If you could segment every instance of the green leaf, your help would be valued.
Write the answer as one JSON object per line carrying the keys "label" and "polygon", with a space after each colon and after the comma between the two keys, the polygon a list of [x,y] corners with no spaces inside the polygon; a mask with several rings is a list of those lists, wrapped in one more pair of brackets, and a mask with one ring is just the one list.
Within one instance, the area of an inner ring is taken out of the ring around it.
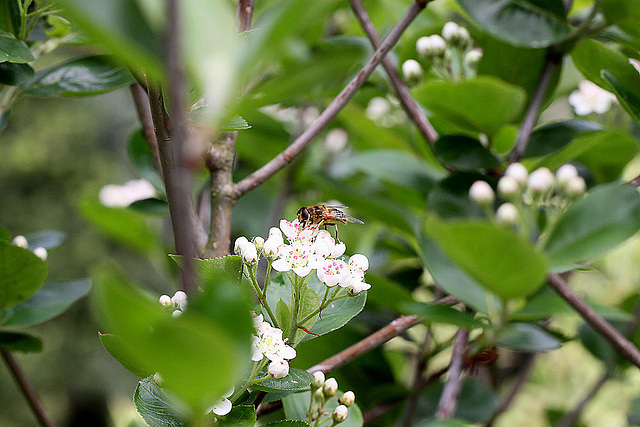
{"label": "green leaf", "polygon": [[486,288],[505,299],[517,298],[531,294],[543,284],[546,276],[547,262],[544,256],[536,251],[531,244],[507,230],[490,223],[474,220],[442,221],[432,217],[427,224],[427,231],[438,243],[446,254],[462,269]]}
{"label": "green leaf", "polygon": [[577,137],[603,129],[601,125],[596,123],[584,120],[569,120],[546,124],[535,129],[531,135],[529,143],[523,157],[526,158],[547,156],[560,150],[571,143]]}
{"label": "green leaf", "polygon": [[436,117],[440,116],[455,123],[464,131],[484,133],[492,137],[501,127],[514,121],[520,116],[526,102],[526,93],[522,88],[512,85],[490,76],[479,76],[474,79],[461,82],[443,81],[430,81],[416,89],[414,93],[416,99],[430,111]]}
{"label": "green leaf", "polygon": [[27,64],[21,63],[4,62],[0,64],[0,84],[7,85],[16,86],[25,84],[33,78],[36,72]]}
{"label": "green leaf", "polygon": [[561,265],[580,261],[602,255],[612,248],[635,234],[640,228],[640,195],[635,187],[615,183],[599,187],[592,191],[584,198],[571,205],[558,221],[550,234],[545,246],[545,251],[551,261],[552,265]]}
{"label": "green leaf", "polygon": [[132,133],[129,138],[127,148],[127,152],[129,160],[140,177],[149,181],[160,194],[165,194],[164,183],[158,170],[151,150],[142,133],[142,129],[140,128]]}
{"label": "green leaf", "polygon": [[169,210],[168,203],[164,200],[159,199],[155,198],[148,198],[144,199],[135,201],[129,205],[129,209],[139,212],[151,215],[165,216],[169,216]]}
{"label": "green leaf", "polygon": [[153,375],[155,372],[151,369],[143,364],[141,365],[137,363],[128,355],[127,351],[128,351],[126,343],[116,335],[112,334],[104,334],[99,332],[99,338],[106,351],[119,363],[126,369],[135,375],[142,378]]}
{"label": "green leaf", "polygon": [[145,214],[124,208],[103,206],[99,201],[91,199],[83,199],[79,205],[79,209],[83,217],[102,232],[120,243],[145,254],[158,250],[161,246],[156,231],[149,226],[149,217]]}
{"label": "green leaf", "polygon": [[0,312],[0,325],[4,327],[9,326],[29,326],[42,323],[57,316],[67,310],[74,302],[87,295],[91,287],[91,281],[88,279],[56,282],[48,282],[27,300],[17,305],[11,306]]}
{"label": "green leaf", "polygon": [[558,13],[564,9],[560,0],[539,1],[531,0],[460,0],[460,4],[469,15],[486,31],[497,38],[516,46],[537,47],[546,47],[563,40],[569,36],[571,28],[565,22],[564,16]]}
{"label": "green leaf", "polygon": [[439,323],[455,325],[464,328],[472,329],[473,328],[481,328],[486,326],[486,324],[476,319],[470,314],[466,312],[462,312],[446,305],[413,302],[402,305],[404,313],[418,315],[423,318],[423,321],[428,324],[435,323]]}
{"label": "green leaf", "polygon": [[41,352],[43,346],[42,341],[38,338],[28,334],[15,332],[4,331],[0,331],[0,348],[8,351],[31,352]]}
{"label": "green leaf", "polygon": [[100,0],[62,0],[58,3],[63,4],[71,21],[97,42],[102,44],[123,61],[135,67],[145,70],[149,77],[158,78],[162,76],[161,56],[162,56],[161,40],[145,17],[141,8],[141,2],[134,2],[126,0],[111,0],[107,2]]}
{"label": "green leaf", "polygon": [[372,287],[367,293],[367,298],[369,305],[376,304],[382,307],[390,307],[399,311],[402,304],[413,301],[412,294],[398,282],[376,274],[372,272],[368,272],[366,276],[366,282],[372,285]]}
{"label": "green leaf", "polygon": [[[195,259],[198,275],[200,276],[205,284],[215,284],[224,278],[231,280],[236,284],[240,283],[242,272],[242,258],[237,255],[229,255],[220,257],[205,259]],[[178,260],[181,257],[174,255],[170,255],[174,260]]]}
{"label": "green leaf", "polygon": [[121,67],[114,65],[110,57],[102,55],[68,61],[38,72],[33,80],[25,85],[25,93],[29,95],[43,97],[74,96],[91,96],[111,91],[132,84],[135,80],[129,71]]}
{"label": "green leaf", "polygon": [[48,266],[44,261],[32,253],[30,250],[18,247],[7,241],[0,241],[0,310],[21,303],[31,297],[36,291],[42,287],[48,274]]}
{"label": "green leaf", "polygon": [[608,22],[616,25],[628,34],[636,38],[640,38],[640,30],[638,27],[638,20],[640,20],[640,4],[634,1],[618,0],[602,0],[602,10]]}
{"label": "green leaf", "polygon": [[596,40],[589,39],[584,41],[572,51],[571,56],[575,65],[582,74],[588,79],[606,90],[611,90],[606,81],[601,76],[602,70],[607,70],[617,77],[623,85],[632,88],[640,86],[640,76],[637,71],[629,62],[627,57],[621,53]]}
{"label": "green leaf", "polygon": [[[290,394],[282,399],[285,415],[290,420],[306,420],[310,397],[310,391]],[[340,424],[341,427],[359,427],[363,425],[363,420],[361,411],[356,402],[349,409],[347,420]],[[344,394],[339,390],[337,395],[329,399],[325,404],[324,411],[330,413],[338,406],[338,397]]]}
{"label": "green leaf", "polygon": [[42,247],[48,250],[53,249],[59,246],[63,243],[66,238],[66,233],[56,230],[42,230],[42,231],[31,233],[25,236],[28,242],[28,248],[33,251],[35,248]]}
{"label": "green leaf", "polygon": [[603,362],[610,368],[619,363],[622,359],[606,338],[603,337],[600,333],[595,331],[588,323],[582,323],[579,328],[578,333],[580,340],[585,348],[595,357],[599,359]]}
{"label": "green leaf", "polygon": [[635,87],[631,87],[625,84],[608,70],[602,70],[601,75],[603,79],[614,93],[624,108],[636,122],[640,124],[640,94],[637,92]]}
{"label": "green leaf", "polygon": [[[215,287],[208,285],[203,296],[190,296],[188,309],[179,317],[172,317],[170,311],[163,310],[156,298],[152,299],[130,284],[112,268],[103,270],[96,279],[92,300],[99,318],[109,331],[118,337],[120,352],[135,366],[150,372],[158,372],[163,380],[163,387],[189,405],[195,414],[202,413],[237,381],[243,373],[244,363],[250,356],[251,319],[247,311],[237,311],[238,307],[243,305],[236,287],[222,281]],[[236,298],[230,301],[219,297]]]}
{"label": "green leaf", "polygon": [[440,162],[457,170],[467,171],[488,170],[492,170],[498,168],[500,164],[499,160],[486,148],[476,139],[461,135],[444,135],[437,140],[434,146],[434,151],[436,156]]}
{"label": "green leaf", "polygon": [[484,213],[478,205],[470,200],[469,195],[469,190],[472,184],[478,180],[485,180],[485,176],[477,173],[456,172],[437,183],[429,194],[427,202],[428,208],[442,218],[484,217]]}
{"label": "green leaf", "polygon": [[434,279],[437,286],[446,292],[457,297],[466,304],[481,312],[488,313],[499,310],[501,304],[495,296],[486,290],[474,279],[451,261],[437,244],[434,239],[430,238],[423,232],[421,243],[421,258],[426,269],[430,272]]}
{"label": "green leaf", "polygon": [[455,419],[451,418],[452,419],[438,420],[429,420],[418,424],[414,427],[467,427],[468,423],[464,421],[459,419]]}
{"label": "green leaf", "polygon": [[277,319],[277,323],[282,331],[284,336],[288,336],[290,332],[290,327],[292,318],[291,313],[286,303],[280,298],[276,306],[276,311],[275,315]]}
{"label": "green leaf", "polygon": [[252,405],[234,405],[230,413],[222,417],[217,421],[216,426],[228,426],[249,427],[253,427],[256,422],[256,408]]}
{"label": "green leaf", "polygon": [[[281,379],[275,379],[271,377],[265,380],[251,386],[252,389],[269,392],[275,392],[295,390],[300,390],[308,387],[311,382],[314,378],[313,375],[304,370],[294,368],[290,368],[289,374],[285,377]],[[264,370],[262,374],[266,374],[266,370]]]}
{"label": "green leaf", "polygon": [[497,343],[498,346],[509,348],[513,350],[528,352],[540,352],[553,350],[559,348],[561,345],[560,341],[540,328],[534,325],[523,323],[514,323],[508,325],[499,333]]}
{"label": "green leaf", "polygon": [[19,9],[16,2],[6,1],[4,2],[0,2],[0,34],[14,35],[18,36],[20,29],[21,22]]}
{"label": "green leaf", "polygon": [[263,424],[262,427],[305,427],[310,426],[309,424],[303,421],[295,420],[281,420],[277,421],[271,422],[267,424]]}
{"label": "green leaf", "polygon": [[34,61],[35,59],[25,42],[11,37],[4,36],[0,36],[0,62],[23,63]]}
{"label": "green leaf", "polygon": [[234,116],[224,122],[221,126],[221,131],[230,131],[250,129],[251,125],[241,116]]}
{"label": "green leaf", "polygon": [[188,424],[179,410],[175,405],[165,394],[161,387],[156,384],[152,377],[148,377],[139,381],[133,397],[134,402],[139,413],[147,424],[152,427],[182,427]]}

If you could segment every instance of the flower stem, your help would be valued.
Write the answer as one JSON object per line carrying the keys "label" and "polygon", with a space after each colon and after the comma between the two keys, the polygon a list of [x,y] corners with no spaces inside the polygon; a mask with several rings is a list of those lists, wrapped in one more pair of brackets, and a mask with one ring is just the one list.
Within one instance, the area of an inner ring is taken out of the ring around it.
{"label": "flower stem", "polygon": [[[266,293],[262,290],[261,290],[257,281],[256,273],[255,268],[245,267],[247,273],[245,274],[251,283],[253,288],[256,293],[260,303],[264,308],[273,323],[273,326],[280,329],[277,319],[269,305],[266,299]],[[266,288],[266,282],[265,285]]]}
{"label": "flower stem", "polygon": [[251,373],[249,379],[240,387],[236,391],[233,396],[229,399],[234,405],[236,401],[244,392],[250,385],[255,383],[254,379],[261,370],[266,364],[268,360],[265,356],[261,361],[255,362]]}

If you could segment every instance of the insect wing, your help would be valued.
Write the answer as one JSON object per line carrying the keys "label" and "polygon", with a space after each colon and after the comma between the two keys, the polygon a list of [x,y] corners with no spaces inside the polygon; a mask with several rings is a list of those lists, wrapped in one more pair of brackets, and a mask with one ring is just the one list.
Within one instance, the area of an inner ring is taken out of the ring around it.
{"label": "insect wing", "polygon": [[345,218],[348,223],[363,224],[365,223],[361,220],[352,216],[343,213],[344,218]]}

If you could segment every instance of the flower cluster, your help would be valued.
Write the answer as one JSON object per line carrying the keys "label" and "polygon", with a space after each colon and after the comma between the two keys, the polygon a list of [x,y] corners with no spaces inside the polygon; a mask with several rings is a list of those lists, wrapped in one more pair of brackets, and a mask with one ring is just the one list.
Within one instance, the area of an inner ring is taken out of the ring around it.
{"label": "flower cluster", "polygon": [[568,101],[572,106],[576,114],[583,116],[591,113],[604,114],[610,109],[612,103],[616,101],[615,95],[601,88],[595,84],[587,80],[583,80],[579,84],[578,90],[572,92],[568,97]]}
{"label": "flower cluster", "polygon": [[159,302],[162,307],[168,310],[172,310],[172,316],[176,317],[182,314],[182,312],[186,309],[187,305],[187,294],[182,291],[176,291],[172,298],[167,295],[160,295]]}
{"label": "flower cluster", "polygon": [[[555,176],[548,168],[540,167],[529,174],[525,166],[519,163],[513,163],[506,169],[503,177],[498,181],[497,188],[498,195],[507,202],[500,205],[495,213],[495,219],[497,223],[509,226],[516,226],[524,220],[525,208],[536,210],[543,206],[547,209],[547,214],[552,214],[566,209],[571,201],[583,195],[586,190],[586,184],[583,178],[579,176],[577,168],[570,164],[566,164],[557,169]],[[469,196],[471,200],[486,210],[489,216],[493,218],[493,205],[495,198],[495,194],[491,186],[486,181],[477,181],[470,187]]]}
{"label": "flower cluster", "polygon": [[[318,418],[322,415],[329,415],[324,412],[324,407],[327,401],[338,394],[338,384],[335,378],[325,379],[325,375],[322,371],[318,371],[313,374],[314,378],[310,385],[310,390],[312,397],[309,409],[307,422],[311,423],[315,421],[314,425],[318,425]],[[354,404],[355,400],[355,395],[353,391],[347,391],[338,398],[338,405],[331,414],[331,419],[334,425],[343,422],[347,419],[349,411],[348,408]]]}
{"label": "flower cluster", "polygon": [[[18,235],[14,237],[12,242],[14,245],[23,248],[28,249],[29,245],[27,239],[22,235]],[[44,261],[47,261],[48,253],[45,247],[35,247],[32,252]]]}
{"label": "flower cluster", "polygon": [[269,375],[276,379],[280,379],[286,377],[289,372],[289,364],[288,360],[295,358],[296,354],[296,350],[285,343],[282,330],[271,326],[269,323],[264,321],[262,315],[256,315],[254,312],[253,317],[254,325],[256,329],[256,335],[253,336],[252,347],[252,360],[258,362],[266,358],[270,361],[268,369]]}
{"label": "flower cluster", "polygon": [[[447,22],[442,29],[441,35],[436,34],[420,37],[416,43],[416,49],[419,59],[426,61],[425,65],[442,78],[457,80],[474,77],[476,73],[476,68],[482,57],[482,50],[473,48],[473,41],[467,29],[453,22]],[[416,84],[421,80],[423,73],[422,65],[414,59],[409,59],[402,64],[403,77],[411,84]]]}

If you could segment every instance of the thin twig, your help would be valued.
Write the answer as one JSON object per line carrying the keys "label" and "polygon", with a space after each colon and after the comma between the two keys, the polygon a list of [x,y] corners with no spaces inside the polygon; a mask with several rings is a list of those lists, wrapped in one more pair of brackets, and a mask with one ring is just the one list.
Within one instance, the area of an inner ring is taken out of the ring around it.
{"label": "thin twig", "polygon": [[587,405],[597,394],[604,385],[612,376],[611,372],[607,370],[596,382],[588,392],[584,396],[572,411],[568,413],[558,422],[553,427],[570,427],[576,422]]}
{"label": "thin twig", "polygon": [[588,323],[606,339],[611,343],[618,353],[640,368],[640,351],[627,339],[603,318],[592,309],[585,301],[580,298],[558,274],[553,273],[548,276],[548,282],[554,290],[570,304],[584,319]]}
{"label": "thin twig", "polygon": [[515,146],[510,156],[509,163],[517,162],[521,159],[525,152],[530,139],[531,134],[536,123],[542,106],[552,77],[562,57],[561,55],[558,55],[550,48],[548,52],[543,71],[530,104],[529,105],[522,124],[517,134]]}
{"label": "thin twig", "polygon": [[514,383],[508,394],[502,399],[496,411],[492,416],[492,417],[485,425],[485,427],[491,427],[499,415],[507,411],[527,381],[535,362],[536,357],[536,353],[528,353],[526,359],[520,368]]}
{"label": "thin twig", "polygon": [[453,417],[457,408],[458,398],[461,387],[461,377],[464,366],[464,360],[469,334],[467,330],[459,329],[455,338],[453,350],[449,367],[449,376],[444,386],[435,416],[436,419],[447,419]]}
{"label": "thin twig", "polygon": [[26,400],[41,426],[51,427],[55,427],[55,423],[42,404],[37,394],[27,379],[14,356],[9,351],[2,349],[0,353],[11,374],[18,385],[25,399]]}
{"label": "thin twig", "polygon": [[156,167],[160,174],[162,171],[158,148],[150,106],[146,90],[139,83],[135,83],[130,86],[130,90],[132,95],[137,113],[142,126],[142,134],[153,156]]}
{"label": "thin twig", "polygon": [[[429,143],[431,148],[438,138],[438,134],[429,121],[421,108],[420,108],[411,95],[408,87],[399,75],[390,59],[385,56],[382,63],[401,104],[409,117],[415,124],[422,135]],[[351,0],[351,6],[362,27],[374,48],[378,49],[381,44],[381,40],[361,0]]]}
{"label": "thin twig", "polygon": [[296,158],[306,147],[328,124],[343,108],[367,79],[384,57],[397,42],[404,31],[426,5],[426,0],[415,0],[404,15],[382,43],[369,61],[335,98],[313,123],[291,144],[283,151],[266,164],[235,185],[235,196],[239,197],[262,183]]}
{"label": "thin twig", "polygon": [[255,0],[238,0],[236,13],[238,21],[238,28],[239,32],[243,32],[247,31],[251,28],[252,16],[254,8],[254,4]]}

